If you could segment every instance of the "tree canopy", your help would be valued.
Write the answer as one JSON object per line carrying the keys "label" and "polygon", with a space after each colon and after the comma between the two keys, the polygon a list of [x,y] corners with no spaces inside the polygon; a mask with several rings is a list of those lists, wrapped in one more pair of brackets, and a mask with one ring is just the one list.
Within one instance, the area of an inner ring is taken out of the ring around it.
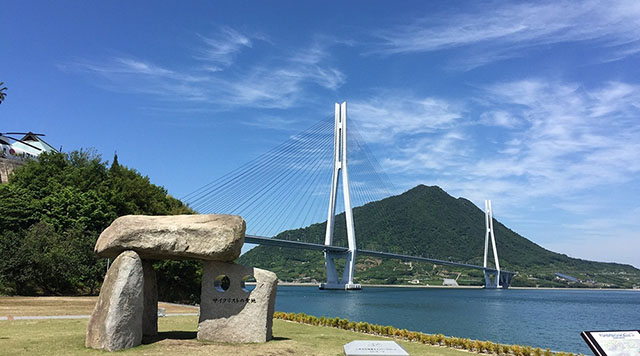
{"label": "tree canopy", "polygon": [[[0,185],[0,279],[0,292],[7,294],[31,295],[38,294],[93,294],[98,291],[106,269],[106,260],[94,255],[93,248],[99,235],[117,217],[130,214],[165,215],[193,213],[178,200],[168,195],[166,189],[152,184],[149,179],[136,171],[119,164],[116,156],[111,166],[92,150],[82,150],[69,153],[43,153],[38,160],[32,160],[12,173],[8,184]],[[194,261],[165,261],[156,263],[161,298],[185,301],[197,298],[199,287],[199,264]],[[179,290],[172,288],[163,288],[161,284],[175,284],[177,279],[184,287]]]}

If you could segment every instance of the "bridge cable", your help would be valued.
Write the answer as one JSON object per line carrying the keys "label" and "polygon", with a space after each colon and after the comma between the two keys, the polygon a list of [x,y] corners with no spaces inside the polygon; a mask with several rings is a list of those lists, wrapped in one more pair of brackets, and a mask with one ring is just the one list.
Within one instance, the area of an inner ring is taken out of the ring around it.
{"label": "bridge cable", "polygon": [[271,151],[267,154],[261,155],[259,160],[254,160],[254,164],[241,171],[236,170],[234,175],[216,185],[211,189],[194,200],[196,206],[200,206],[201,210],[210,209],[212,205],[216,205],[220,206],[220,202],[216,203],[214,199],[216,196],[233,193],[230,198],[235,198],[235,201],[245,198],[249,192],[235,189],[238,185],[246,188],[247,184],[246,177],[255,174],[261,170],[267,169],[266,173],[269,173],[269,168],[273,168],[280,159],[294,150],[299,148],[303,144],[307,144],[309,140],[315,134],[323,130],[325,125],[315,125],[312,130],[296,136],[289,140],[286,145],[280,145],[278,151]]}
{"label": "bridge cable", "polygon": [[[317,132],[322,131],[327,123],[327,119],[325,118],[306,130],[247,163],[200,188],[182,198],[184,200],[191,202],[192,204],[196,203],[201,199],[208,196],[220,187],[236,181],[243,176],[263,167],[279,157],[281,153],[291,148],[300,142],[300,140],[308,137]],[[265,159],[270,156],[272,159]]]}

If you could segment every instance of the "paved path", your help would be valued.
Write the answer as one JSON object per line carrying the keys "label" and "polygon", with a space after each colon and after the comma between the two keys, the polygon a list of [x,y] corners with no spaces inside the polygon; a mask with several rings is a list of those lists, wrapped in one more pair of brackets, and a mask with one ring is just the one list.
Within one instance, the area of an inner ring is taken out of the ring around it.
{"label": "paved path", "polygon": [[[50,316],[52,315],[46,316],[14,316],[8,315],[10,316],[0,316],[0,321],[5,320],[11,321],[12,320],[37,320],[58,319],[85,319],[90,317],[90,315],[56,315]],[[169,313],[164,316],[198,316],[198,313]]]}

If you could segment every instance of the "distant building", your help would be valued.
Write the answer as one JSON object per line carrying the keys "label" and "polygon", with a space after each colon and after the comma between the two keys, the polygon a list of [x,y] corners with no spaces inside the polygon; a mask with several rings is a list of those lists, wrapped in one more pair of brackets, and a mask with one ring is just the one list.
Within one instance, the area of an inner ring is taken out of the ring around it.
{"label": "distant building", "polygon": [[555,275],[557,278],[566,280],[569,282],[578,282],[580,281],[576,278],[565,274],[559,273],[555,273]]}
{"label": "distant building", "polygon": [[33,155],[37,157],[39,155],[44,152],[58,152],[55,148],[42,139],[42,135],[38,135],[31,132],[29,132],[22,137],[21,140],[22,141],[29,144],[29,145],[23,143],[19,141],[12,144],[13,147],[20,149]]}
{"label": "distant building", "polygon": [[443,281],[443,286],[455,286],[455,287],[459,286],[456,280],[454,279],[445,278]]}
{"label": "distant building", "polygon": [[10,174],[17,168],[25,164],[28,159],[36,159],[42,152],[58,152],[54,147],[42,139],[42,135],[28,132],[19,140],[10,136],[4,136],[0,133],[0,184],[7,183]]}

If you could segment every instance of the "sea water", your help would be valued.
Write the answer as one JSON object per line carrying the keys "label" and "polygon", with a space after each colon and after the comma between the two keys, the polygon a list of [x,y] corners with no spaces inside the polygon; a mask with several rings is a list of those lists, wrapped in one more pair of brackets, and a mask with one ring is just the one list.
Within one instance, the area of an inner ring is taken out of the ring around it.
{"label": "sea water", "polygon": [[592,354],[580,336],[582,330],[640,329],[640,291],[592,290],[554,290],[516,289],[500,290],[421,288],[364,288],[359,291],[341,291],[319,290],[315,287],[279,286],[276,302],[276,311],[303,313],[308,315],[345,318],[351,321],[364,321],[376,324],[389,325],[414,331],[483,340],[507,344],[520,344],[560,351]]}

